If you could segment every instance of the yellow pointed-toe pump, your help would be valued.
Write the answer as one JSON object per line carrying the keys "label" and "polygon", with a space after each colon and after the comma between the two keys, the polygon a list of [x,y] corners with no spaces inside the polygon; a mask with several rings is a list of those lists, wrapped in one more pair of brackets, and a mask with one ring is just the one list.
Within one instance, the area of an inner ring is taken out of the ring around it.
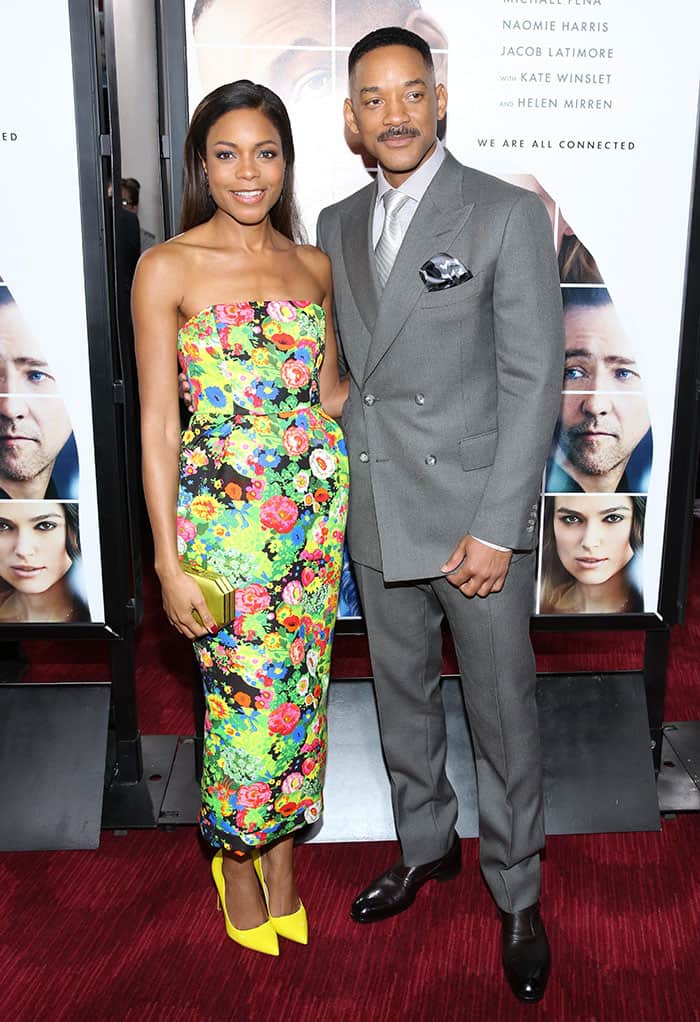
{"label": "yellow pointed-toe pump", "polygon": [[274,956],[279,956],[279,947],[277,934],[269,919],[258,926],[250,929],[238,929],[233,925],[226,909],[225,890],[225,882],[223,872],[223,854],[220,848],[213,857],[211,864],[211,872],[218,895],[219,905],[223,911],[226,931],[229,938],[242,946],[258,952]]}
{"label": "yellow pointed-toe pump", "polygon": [[299,898],[299,906],[295,912],[281,916],[275,916],[270,913],[269,893],[263,874],[261,855],[259,850],[252,850],[251,857],[262,888],[268,910],[270,923],[278,935],[288,940],[304,945],[308,944],[308,920],[306,910]]}

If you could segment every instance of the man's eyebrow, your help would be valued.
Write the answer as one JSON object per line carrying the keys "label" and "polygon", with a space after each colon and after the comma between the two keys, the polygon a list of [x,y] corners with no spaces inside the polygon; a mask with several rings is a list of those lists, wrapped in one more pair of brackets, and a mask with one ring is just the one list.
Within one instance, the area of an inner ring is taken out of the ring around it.
{"label": "man's eyebrow", "polygon": [[300,59],[307,59],[318,54],[320,59],[323,63],[318,66],[326,66],[330,73],[331,65],[331,52],[330,47],[319,46],[318,40],[296,40],[294,47],[313,46],[313,49],[287,49],[273,60],[270,64],[269,80],[272,82],[279,81],[285,82],[290,76],[294,66]]}
{"label": "man's eyebrow", "polygon": [[34,367],[39,367],[48,368],[49,363],[45,360],[36,358],[29,356],[19,356],[13,360],[16,365]]}
{"label": "man's eyebrow", "polygon": [[[606,364],[611,364],[636,365],[636,360],[622,355],[610,355],[603,357],[602,361]],[[574,348],[565,350],[565,359],[576,358],[585,358],[592,359],[595,357],[589,349],[581,348]]]}
{"label": "man's eyebrow", "polygon": [[[419,85],[427,88],[425,80],[418,78],[416,79],[408,80],[403,83],[403,88],[408,88]],[[371,93],[373,94],[381,91],[380,86],[366,86],[360,89],[360,95]]]}

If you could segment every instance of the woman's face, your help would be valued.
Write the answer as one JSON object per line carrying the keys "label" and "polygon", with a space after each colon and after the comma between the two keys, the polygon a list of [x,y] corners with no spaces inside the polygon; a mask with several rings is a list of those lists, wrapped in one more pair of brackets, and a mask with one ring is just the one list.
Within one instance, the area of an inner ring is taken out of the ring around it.
{"label": "woman's face", "polygon": [[564,568],[579,582],[591,585],[602,584],[624,568],[634,555],[630,540],[633,517],[632,498],[618,494],[584,495],[567,494],[555,498],[554,523],[554,534],[557,552]]}
{"label": "woman's face", "polygon": [[205,166],[211,195],[218,208],[244,225],[253,225],[261,222],[279,199],[284,181],[285,167],[280,136],[273,124],[261,111],[253,109],[238,109],[223,115],[210,129],[207,137]]}
{"label": "woman's face", "polygon": [[0,505],[0,577],[17,591],[28,594],[39,594],[45,592],[63,577],[72,564],[66,550],[66,522],[61,503],[44,501],[38,502],[4,501]]}

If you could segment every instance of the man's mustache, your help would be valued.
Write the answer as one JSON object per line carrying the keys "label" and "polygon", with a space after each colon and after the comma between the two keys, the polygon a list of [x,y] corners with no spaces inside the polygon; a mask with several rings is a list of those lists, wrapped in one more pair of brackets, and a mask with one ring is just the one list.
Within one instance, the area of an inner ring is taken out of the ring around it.
{"label": "man's mustache", "polygon": [[571,438],[580,438],[591,432],[599,432],[611,435],[619,440],[619,433],[614,430],[612,422],[606,420],[604,423],[599,423],[596,417],[591,417],[568,428],[567,435]]}
{"label": "man's mustache", "polygon": [[396,138],[405,137],[418,137],[420,133],[417,129],[404,127],[405,128],[390,128],[378,136],[377,141],[381,142]]}

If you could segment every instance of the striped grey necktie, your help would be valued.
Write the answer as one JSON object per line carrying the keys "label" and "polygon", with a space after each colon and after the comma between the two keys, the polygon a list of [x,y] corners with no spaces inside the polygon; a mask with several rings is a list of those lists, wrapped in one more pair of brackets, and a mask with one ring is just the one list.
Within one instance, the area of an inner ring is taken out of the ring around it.
{"label": "striped grey necktie", "polygon": [[395,189],[391,189],[384,193],[383,198],[385,213],[381,234],[375,249],[376,266],[378,275],[382,288],[385,287],[403,238],[398,216],[400,211],[409,199],[408,195],[402,193]]}

